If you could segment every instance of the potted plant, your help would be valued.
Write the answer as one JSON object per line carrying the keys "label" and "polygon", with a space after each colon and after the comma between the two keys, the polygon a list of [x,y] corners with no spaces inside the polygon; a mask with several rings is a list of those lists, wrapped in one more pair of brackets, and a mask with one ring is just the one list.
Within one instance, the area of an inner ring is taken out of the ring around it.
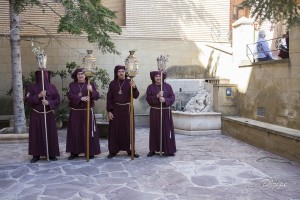
{"label": "potted plant", "polygon": [[61,95],[61,101],[59,106],[55,109],[55,113],[56,125],[59,129],[63,127],[64,126],[64,122],[67,122],[68,118],[69,109],[67,104],[66,101],[66,92],[68,91],[68,87],[65,86],[65,81],[67,80],[68,76],[71,76],[73,70],[79,66],[74,62],[70,62],[72,63],[67,63],[66,66],[67,69],[55,71],[52,75],[53,76],[59,76],[60,78],[60,88],[61,92],[60,97]]}
{"label": "potted plant", "polygon": [[60,128],[64,127],[64,121],[65,123],[68,119],[68,115],[69,111],[68,107],[64,102],[64,106],[63,104],[60,104],[58,108],[55,111],[56,126],[60,129]]}

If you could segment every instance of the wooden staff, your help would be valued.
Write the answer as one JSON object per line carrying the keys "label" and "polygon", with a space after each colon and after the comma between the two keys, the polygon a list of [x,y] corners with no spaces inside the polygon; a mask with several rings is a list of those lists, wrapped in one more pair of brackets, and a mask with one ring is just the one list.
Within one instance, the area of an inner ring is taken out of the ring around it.
{"label": "wooden staff", "polygon": [[[44,114],[44,118],[45,132],[46,145],[47,159],[49,163],[49,154],[48,145],[48,141],[47,126],[46,111],[46,107],[43,103]],[[41,69],[42,75],[42,89],[43,91],[45,90],[44,86],[45,88],[44,83],[44,72],[43,68]],[[43,100],[45,100],[45,96],[43,96]]]}
{"label": "wooden staff", "polygon": [[[89,135],[90,131],[90,91],[91,90],[87,89],[88,94],[87,92],[88,99],[87,104],[87,120],[86,131],[87,139],[86,143],[87,141],[86,149],[87,147],[86,152],[86,159],[88,163],[89,161],[89,149],[90,143],[89,145],[90,137],[90,133]],[[88,85],[90,85],[90,79],[91,78],[87,77],[88,81]]]}
{"label": "wooden staff", "polygon": [[[162,116],[163,118],[162,111],[162,102],[160,102],[160,156],[162,156]],[[163,91],[163,86],[162,88],[163,82],[163,72],[161,69],[160,73],[161,71],[161,90],[159,91]]]}
{"label": "wooden staff", "polygon": [[[130,126],[131,142],[131,160],[134,160],[135,146],[135,140],[134,123],[134,118],[133,101],[133,88],[131,84],[131,88],[130,103]],[[133,81],[133,79],[130,80]]]}

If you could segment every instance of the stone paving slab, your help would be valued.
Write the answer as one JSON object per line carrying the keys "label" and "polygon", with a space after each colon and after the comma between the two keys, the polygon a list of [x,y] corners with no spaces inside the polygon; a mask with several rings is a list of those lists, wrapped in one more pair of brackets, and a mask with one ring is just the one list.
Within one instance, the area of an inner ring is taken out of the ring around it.
{"label": "stone paving slab", "polygon": [[176,157],[161,157],[157,155],[147,158],[149,128],[136,128],[136,150],[142,156],[132,161],[125,151],[112,159],[107,159],[108,152],[106,139],[100,139],[102,153],[89,162],[86,162],[84,155],[72,161],[67,160],[68,155],[65,151],[66,130],[59,130],[59,136],[61,155],[57,161],[46,162],[45,158],[33,164],[29,163],[31,158],[28,154],[28,142],[0,144],[0,200],[23,199],[33,200],[58,199],[93,199],[105,200],[109,199],[116,200],[172,200],[176,199],[197,200],[215,199],[242,200],[258,199],[271,200],[285,200],[300,199],[300,165],[257,148],[224,135],[218,134],[199,136],[176,135],[177,147]]}

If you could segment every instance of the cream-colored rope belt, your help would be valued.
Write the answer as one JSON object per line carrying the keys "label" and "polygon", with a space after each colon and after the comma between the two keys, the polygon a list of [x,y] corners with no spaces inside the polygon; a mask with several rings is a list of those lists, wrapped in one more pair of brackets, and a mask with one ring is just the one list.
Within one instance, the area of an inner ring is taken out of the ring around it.
{"label": "cream-colored rope belt", "polygon": [[[31,109],[34,111],[40,114],[44,114],[44,112],[37,111],[36,109]],[[48,113],[53,112],[54,114],[54,110],[50,110],[45,113]]]}

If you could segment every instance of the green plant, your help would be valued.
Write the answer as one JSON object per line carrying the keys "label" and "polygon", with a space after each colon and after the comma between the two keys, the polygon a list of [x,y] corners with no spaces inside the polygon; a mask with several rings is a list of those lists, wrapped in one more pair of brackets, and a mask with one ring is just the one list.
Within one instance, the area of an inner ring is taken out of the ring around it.
{"label": "green plant", "polygon": [[282,21],[287,23],[288,28],[291,28],[295,26],[300,23],[300,6],[296,0],[244,0],[241,4],[241,6],[250,8],[252,11],[251,13],[251,17],[254,17],[263,21],[268,20],[278,22]]}
{"label": "green plant", "polygon": [[67,104],[65,103],[61,103],[55,111],[55,118],[57,122],[60,122],[67,121],[68,117],[69,109]]}
{"label": "green plant", "polygon": [[[23,92],[24,98],[24,100],[28,92],[29,86],[34,83],[35,83],[35,73],[33,70],[31,73],[30,71],[29,77],[26,77],[22,75]],[[29,106],[25,103],[24,105],[25,113],[26,118],[28,118],[30,113],[30,109],[31,110]],[[11,84],[11,86],[9,90],[7,91],[6,95],[11,96],[12,96],[13,92],[13,84]]]}

